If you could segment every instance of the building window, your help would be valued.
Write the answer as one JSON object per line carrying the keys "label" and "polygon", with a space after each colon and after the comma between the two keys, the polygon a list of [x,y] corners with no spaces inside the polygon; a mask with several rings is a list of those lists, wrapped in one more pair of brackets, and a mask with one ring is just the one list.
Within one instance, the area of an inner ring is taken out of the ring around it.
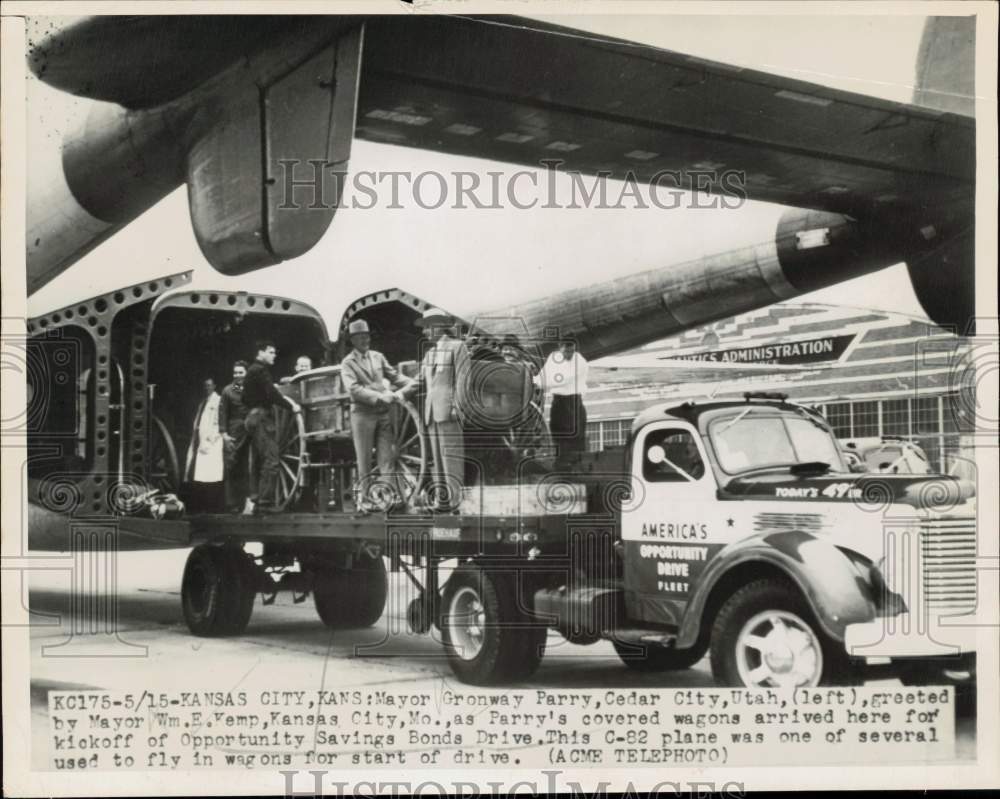
{"label": "building window", "polygon": [[589,422],[587,426],[587,439],[588,451],[595,452],[613,448],[624,447],[631,431],[632,419],[624,419],[595,422]]}
{"label": "building window", "polygon": [[601,422],[587,422],[587,449],[591,452],[597,452],[603,450],[601,434]]}
{"label": "building window", "polygon": [[603,445],[604,449],[616,447],[622,447],[626,444],[631,426],[631,420],[616,420],[603,423],[604,427],[603,432]]}
{"label": "building window", "polygon": [[878,403],[873,400],[853,403],[853,438],[859,438],[876,437],[880,435],[878,413]]}
{"label": "building window", "polygon": [[836,403],[826,405],[826,417],[828,421],[833,429],[835,435],[839,438],[852,438],[851,419],[851,410],[850,403]]}
{"label": "building window", "polygon": [[918,397],[913,400],[913,435],[931,435],[940,433],[939,397]]}
{"label": "building window", "polygon": [[906,437],[911,435],[910,414],[909,399],[899,399],[897,400],[882,400],[883,408],[882,412],[883,420],[882,435]]}

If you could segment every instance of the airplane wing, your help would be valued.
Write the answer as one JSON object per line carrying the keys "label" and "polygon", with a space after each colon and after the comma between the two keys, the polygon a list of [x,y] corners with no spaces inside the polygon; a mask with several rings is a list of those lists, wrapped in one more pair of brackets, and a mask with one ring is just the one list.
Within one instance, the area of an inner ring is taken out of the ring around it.
{"label": "airplane wing", "polygon": [[742,190],[751,199],[846,213],[869,212],[873,207],[970,201],[975,172],[975,121],[960,115],[900,104],[517,17],[399,16],[385,17],[164,16],[89,18],[53,34],[34,47],[30,60],[37,77],[66,91],[135,108],[151,108],[182,96],[234,62],[302,30],[334,36],[363,20],[366,27],[355,135],[368,140],[537,167],[548,159],[561,161],[565,169],[688,188],[696,182],[716,191]]}
{"label": "airplane wing", "polygon": [[973,120],[951,114],[942,114],[657,49],[523,20],[439,17],[419,20],[383,19],[368,25],[357,125],[359,136],[378,141],[535,166],[547,159],[559,159],[569,169],[649,182],[666,173],[683,173],[682,186],[695,182],[698,174],[718,192],[723,173],[744,175],[748,198],[850,214],[907,202],[969,201],[975,172]]}
{"label": "airplane wing", "polygon": [[[74,202],[86,211],[75,226],[81,240],[64,240],[63,231],[46,229],[70,214],[53,214],[49,202],[36,228],[29,215],[29,287],[34,290],[100,240],[129,222],[174,187],[187,181],[195,235],[207,259],[222,272],[237,274],[296,257],[311,248],[327,230],[337,204],[353,138],[536,167],[555,162],[561,169],[678,189],[695,189],[851,217],[881,266],[906,260],[918,295],[929,315],[941,323],[971,315],[974,297],[972,254],[975,183],[975,119],[958,113],[896,103],[518,17],[402,16],[292,16],[107,17],[84,19],[40,37],[31,50],[30,67],[40,79],[58,88],[116,105],[64,150],[63,165]],[[974,16],[928,27],[924,37],[938,42],[948,27],[948,84],[956,74],[968,83],[949,97],[972,97],[970,59],[974,40]],[[289,201],[287,164],[323,163],[320,203]],[[939,47],[926,47],[918,71],[919,96],[941,94]],[[823,237],[779,230],[799,251],[829,243]],[[801,223],[822,233],[838,225],[818,217]],[[801,282],[807,290],[818,271],[810,266]],[[92,230],[94,219],[108,223],[106,230]]]}

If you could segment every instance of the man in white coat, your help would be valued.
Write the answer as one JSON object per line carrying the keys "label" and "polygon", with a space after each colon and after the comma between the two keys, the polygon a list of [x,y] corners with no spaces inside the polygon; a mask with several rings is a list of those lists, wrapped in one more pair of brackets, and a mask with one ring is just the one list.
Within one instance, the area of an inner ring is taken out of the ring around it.
{"label": "man in white coat", "polygon": [[224,472],[224,443],[219,424],[220,396],[216,391],[214,380],[208,377],[202,384],[203,398],[195,415],[191,441],[187,453],[185,479],[192,483],[192,503],[195,509],[205,512],[217,512],[221,509]]}

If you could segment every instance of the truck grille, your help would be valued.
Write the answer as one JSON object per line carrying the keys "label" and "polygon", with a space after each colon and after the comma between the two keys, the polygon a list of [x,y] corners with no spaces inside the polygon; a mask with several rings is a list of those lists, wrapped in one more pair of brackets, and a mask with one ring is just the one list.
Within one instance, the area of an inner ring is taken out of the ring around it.
{"label": "truck grille", "polygon": [[923,594],[927,608],[939,612],[946,612],[950,615],[959,615],[972,612],[976,606],[977,577],[976,572],[976,527],[974,518],[944,518],[922,522],[920,529],[920,543],[923,566]]}
{"label": "truck grille", "polygon": [[825,528],[823,517],[817,513],[766,512],[762,512],[755,515],[754,520],[754,529],[756,533],[765,533],[781,531],[797,531],[813,533],[821,533]]}

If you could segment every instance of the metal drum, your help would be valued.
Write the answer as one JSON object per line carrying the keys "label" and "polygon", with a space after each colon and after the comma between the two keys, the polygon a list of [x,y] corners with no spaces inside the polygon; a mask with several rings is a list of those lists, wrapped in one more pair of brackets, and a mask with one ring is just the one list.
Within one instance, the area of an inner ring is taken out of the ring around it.
{"label": "metal drum", "polygon": [[530,371],[526,365],[509,363],[499,360],[472,360],[469,369],[457,381],[457,401],[465,427],[483,430],[502,431],[524,426],[532,412],[533,383]]}

